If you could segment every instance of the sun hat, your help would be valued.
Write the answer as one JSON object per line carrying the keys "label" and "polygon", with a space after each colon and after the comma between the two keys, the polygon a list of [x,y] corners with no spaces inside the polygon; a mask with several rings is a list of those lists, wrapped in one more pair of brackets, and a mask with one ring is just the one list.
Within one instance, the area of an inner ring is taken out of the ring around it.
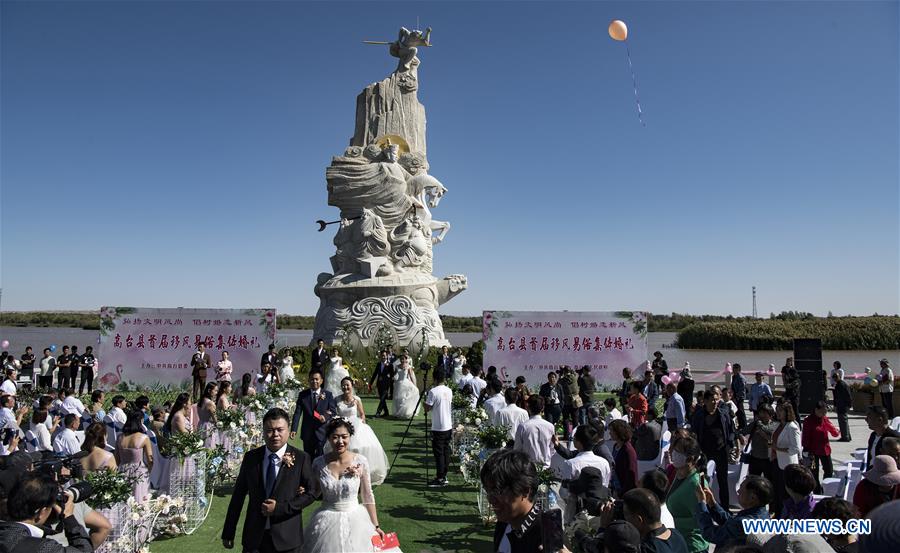
{"label": "sun hat", "polygon": [[897,549],[897,545],[900,541],[900,501],[892,501],[881,505],[869,513],[868,517],[871,521],[871,534],[863,534],[859,536],[860,551],[868,553],[894,553]]}
{"label": "sun hat", "polygon": [[874,459],[871,469],[863,473],[863,476],[872,483],[879,486],[892,486],[900,484],[900,469],[898,469],[895,459],[888,455],[877,455]]}
{"label": "sun hat", "polygon": [[637,553],[640,547],[641,539],[639,532],[632,524],[626,521],[614,521],[604,530],[604,544],[608,550],[624,553]]}

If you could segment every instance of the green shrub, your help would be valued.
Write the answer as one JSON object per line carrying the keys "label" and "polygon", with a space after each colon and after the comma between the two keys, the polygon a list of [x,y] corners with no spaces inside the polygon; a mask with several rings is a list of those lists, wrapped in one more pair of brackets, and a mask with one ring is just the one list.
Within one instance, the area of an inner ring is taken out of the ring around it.
{"label": "green shrub", "polygon": [[702,322],[692,324],[679,332],[677,340],[678,347],[686,349],[774,350],[791,350],[794,338],[817,338],[822,340],[822,348],[828,350],[895,350],[900,348],[900,317],[873,316],[869,317],[842,317],[748,320],[729,322]]}

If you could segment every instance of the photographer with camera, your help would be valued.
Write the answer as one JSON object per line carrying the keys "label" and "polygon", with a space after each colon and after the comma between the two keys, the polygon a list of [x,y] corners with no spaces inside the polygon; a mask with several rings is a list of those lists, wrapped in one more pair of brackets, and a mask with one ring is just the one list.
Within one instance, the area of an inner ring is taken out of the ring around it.
{"label": "photographer with camera", "polygon": [[563,544],[562,517],[558,508],[542,512],[534,500],[539,483],[535,465],[527,455],[520,451],[504,449],[491,455],[485,462],[480,473],[480,479],[489,503],[497,518],[493,541],[493,550],[497,552],[522,553],[570,553]]}
{"label": "photographer with camera", "polygon": [[[93,553],[93,546],[84,529],[73,515],[74,504],[72,494],[66,491],[64,506],[60,507],[58,501],[59,486],[51,474],[39,473],[26,473],[12,486],[7,501],[7,520],[0,523],[0,553],[74,553],[78,552]],[[53,512],[62,519],[65,536],[70,545],[66,547],[53,540],[46,537],[44,527]]]}

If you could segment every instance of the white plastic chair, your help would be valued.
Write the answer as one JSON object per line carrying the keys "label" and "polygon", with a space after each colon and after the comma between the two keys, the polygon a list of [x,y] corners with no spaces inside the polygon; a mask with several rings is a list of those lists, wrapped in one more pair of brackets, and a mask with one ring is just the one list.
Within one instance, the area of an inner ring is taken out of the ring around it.
{"label": "white plastic chair", "polygon": [[895,416],[891,421],[889,425],[892,430],[900,432],[900,416]]}
{"label": "white plastic chair", "polygon": [[638,460],[637,464],[639,480],[646,472],[663,466],[662,465],[665,453],[669,450],[671,439],[671,434],[668,430],[662,433],[659,445],[659,453],[657,457],[652,460],[648,460],[644,461]]}
{"label": "white plastic chair", "polygon": [[[740,486],[748,474],[749,470],[749,463],[743,463],[739,461],[739,463],[734,465],[729,464],[729,483],[730,487],[733,492],[731,496],[731,507],[736,507],[739,511],[741,508],[738,502],[738,495]],[[751,446],[749,439],[747,444],[743,450],[743,453],[747,453],[749,454]],[[734,467],[734,473],[732,473],[732,467]]]}
{"label": "white plastic chair", "polygon": [[107,436],[106,445],[108,450],[114,451],[117,441],[118,436],[122,433],[123,427],[124,426],[112,419],[111,415],[106,415],[103,420],[107,430]]}
{"label": "white plastic chair", "polygon": [[25,431],[25,438],[26,442],[25,444],[25,448],[27,452],[32,452],[37,451],[38,445],[38,440],[36,436],[32,430]]}
{"label": "white plastic chair", "polygon": [[846,491],[846,497],[851,498],[847,500],[852,500],[857,484],[861,481],[862,477],[862,470],[853,470],[849,477],[848,487]]}
{"label": "white plastic chair", "polygon": [[161,490],[168,494],[170,466],[170,459],[162,456],[158,447],[158,440],[156,436],[152,431],[148,430],[147,433],[151,440],[151,446],[153,457],[153,463],[149,477],[151,487],[156,490]]}
{"label": "white plastic chair", "polygon": [[716,469],[715,462],[712,460],[708,461],[706,473],[707,475],[707,481],[710,488],[713,493],[714,497],[718,497],[718,485],[716,475]]}

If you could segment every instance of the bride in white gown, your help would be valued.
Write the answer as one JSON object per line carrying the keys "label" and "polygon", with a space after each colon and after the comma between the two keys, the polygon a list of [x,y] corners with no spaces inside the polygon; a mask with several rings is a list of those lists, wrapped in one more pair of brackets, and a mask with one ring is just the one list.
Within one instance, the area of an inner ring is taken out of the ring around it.
{"label": "bride in white gown", "polygon": [[[346,377],[341,383],[343,394],[335,399],[337,406],[337,415],[350,421],[355,430],[350,445],[350,450],[363,456],[368,461],[370,474],[371,484],[375,486],[382,484],[387,476],[388,468],[388,458],[374,431],[365,421],[365,412],[360,399],[354,395],[351,377]],[[326,441],[323,449],[326,454],[332,452],[331,443]]]}
{"label": "bride in white gown", "polygon": [[409,364],[409,359],[408,355],[403,355],[400,361],[400,365],[397,369],[395,375],[393,407],[394,407],[394,416],[400,418],[407,418],[412,417],[419,401],[420,393],[416,384],[416,379],[413,369]]}
{"label": "bride in white gown", "polygon": [[452,382],[457,383],[463,378],[463,367],[466,362],[466,358],[464,354],[462,349],[458,349],[455,356],[453,358],[453,369]]}
{"label": "bride in white gown", "polygon": [[343,366],[341,357],[337,348],[333,348],[331,356],[329,360],[329,364],[324,377],[324,386],[325,390],[331,392],[335,398],[341,395],[341,382],[344,378],[349,376],[348,370]]}
{"label": "bride in white gown", "polygon": [[[351,451],[349,447],[354,431],[353,425],[345,419],[335,418],[328,424],[326,436],[333,451],[315,459],[312,470],[318,479],[323,503],[309,521],[304,534],[304,553],[355,553],[373,550],[372,538],[377,535],[383,538],[384,534],[379,525],[369,474],[369,463],[363,455]],[[392,552],[400,553],[399,548],[392,548]]]}

